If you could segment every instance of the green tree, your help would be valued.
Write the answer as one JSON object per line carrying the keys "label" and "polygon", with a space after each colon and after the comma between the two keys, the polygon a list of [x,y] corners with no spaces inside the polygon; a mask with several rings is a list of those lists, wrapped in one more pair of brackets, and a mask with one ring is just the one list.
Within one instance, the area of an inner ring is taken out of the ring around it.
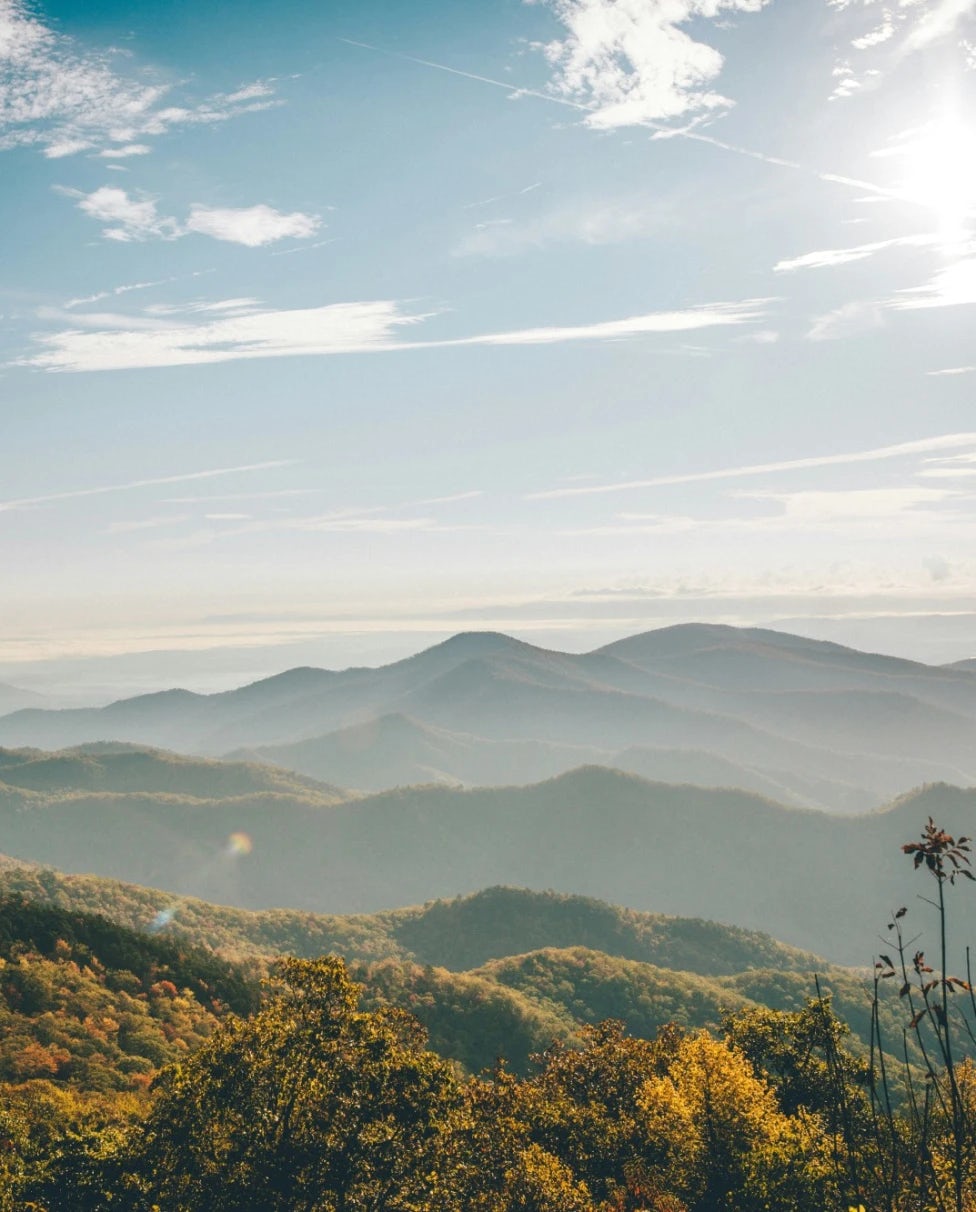
{"label": "green tree", "polygon": [[189,1212],[408,1212],[430,1208],[459,1208],[456,1176],[446,1144],[464,1110],[463,1089],[451,1065],[424,1050],[424,1035],[415,1021],[396,1009],[368,1013],[358,1010],[359,988],[348,979],[342,961],[331,957],[319,961],[285,960],[280,967],[283,984],[272,1003],[252,1019],[227,1022],[190,1060],[164,1074],[157,1101],[134,1147],[135,1207],[164,1207]]}

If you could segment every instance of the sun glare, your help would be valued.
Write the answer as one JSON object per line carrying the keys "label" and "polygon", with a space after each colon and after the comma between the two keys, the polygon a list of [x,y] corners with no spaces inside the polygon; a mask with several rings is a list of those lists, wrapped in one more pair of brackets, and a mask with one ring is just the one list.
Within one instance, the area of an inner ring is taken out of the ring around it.
{"label": "sun glare", "polygon": [[929,209],[935,217],[940,238],[946,244],[958,243],[970,234],[976,215],[976,132],[971,124],[965,123],[956,114],[944,116],[925,127],[903,150],[904,166],[901,189],[907,198]]}

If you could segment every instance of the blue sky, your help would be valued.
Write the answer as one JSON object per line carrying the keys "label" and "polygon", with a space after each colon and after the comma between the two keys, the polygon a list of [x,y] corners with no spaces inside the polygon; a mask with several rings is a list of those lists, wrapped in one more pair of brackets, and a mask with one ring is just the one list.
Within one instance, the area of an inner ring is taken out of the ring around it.
{"label": "blue sky", "polygon": [[460,628],[497,627],[542,642],[583,649],[630,631],[688,619],[767,624],[942,661],[976,654],[976,337],[976,0],[504,0],[440,3],[46,3],[0,0],[0,545],[6,577],[0,612],[0,678],[31,686],[218,685],[301,661],[338,665],[399,655]]}

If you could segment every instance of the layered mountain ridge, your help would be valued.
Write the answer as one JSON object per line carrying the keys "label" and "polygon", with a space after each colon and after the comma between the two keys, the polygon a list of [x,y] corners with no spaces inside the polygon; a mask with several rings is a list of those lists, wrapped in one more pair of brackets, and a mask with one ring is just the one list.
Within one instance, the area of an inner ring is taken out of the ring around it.
{"label": "layered mountain ridge", "polygon": [[371,792],[424,780],[471,787],[534,782],[591,762],[631,770],[651,778],[747,788],[794,804],[841,812],[870,809],[915,785],[941,780],[967,786],[976,782],[976,672],[962,665],[935,667],[763,629],[687,624],[633,636],[583,655],[551,651],[496,633],[464,633],[390,666],[339,671],[299,668],[217,695],[174,690],[119,701],[103,708],[16,711],[0,717],[0,745],[57,749],[98,741],[120,741],[210,756],[256,758],[325,781]]}
{"label": "layered mountain ridge", "polygon": [[[636,909],[712,919],[769,933],[838,962],[857,963],[873,950],[877,934],[912,876],[898,849],[930,815],[955,834],[972,832],[976,792],[936,783],[903,797],[883,811],[848,817],[789,807],[746,791],[661,783],[592,765],[528,786],[463,789],[438,785],[414,786],[345,800],[335,788],[305,780],[296,788],[279,769],[235,766],[209,797],[186,793],[211,762],[156,754],[145,765],[153,773],[173,762],[190,770],[134,791],[129,773],[113,782],[102,767],[99,790],[48,783],[43,790],[0,782],[0,831],[7,854],[71,872],[88,872],[168,890],[174,898],[193,896],[249,908],[287,907],[317,913],[373,913],[396,905],[467,894],[495,884],[552,889],[627,904]],[[79,756],[70,754],[16,763],[5,753],[6,770],[78,768]],[[976,916],[966,898],[959,898],[964,924],[976,924]],[[87,775],[91,758],[83,754],[79,766]]]}

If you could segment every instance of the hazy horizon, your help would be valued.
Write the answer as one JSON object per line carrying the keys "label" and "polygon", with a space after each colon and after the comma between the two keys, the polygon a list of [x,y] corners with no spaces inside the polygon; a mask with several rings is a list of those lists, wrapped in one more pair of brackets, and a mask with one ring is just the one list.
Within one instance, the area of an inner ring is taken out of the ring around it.
{"label": "hazy horizon", "polygon": [[434,631],[423,621],[416,627],[364,632],[340,631],[290,643],[262,646],[138,651],[104,656],[53,658],[43,661],[0,664],[0,682],[50,697],[67,705],[97,705],[128,696],[179,687],[198,693],[213,693],[234,688],[302,666],[338,670],[360,667],[377,668],[417,654],[459,634],[492,631],[543,648],[577,655],[634,635],[687,623],[717,624],[760,628],[838,644],[864,652],[907,659],[935,666],[970,659],[976,647],[967,643],[973,621],[969,616],[853,620],[777,619],[730,623],[727,618],[653,620],[646,626],[621,627],[588,620],[584,627],[555,628],[545,622],[527,626],[504,619]]}

